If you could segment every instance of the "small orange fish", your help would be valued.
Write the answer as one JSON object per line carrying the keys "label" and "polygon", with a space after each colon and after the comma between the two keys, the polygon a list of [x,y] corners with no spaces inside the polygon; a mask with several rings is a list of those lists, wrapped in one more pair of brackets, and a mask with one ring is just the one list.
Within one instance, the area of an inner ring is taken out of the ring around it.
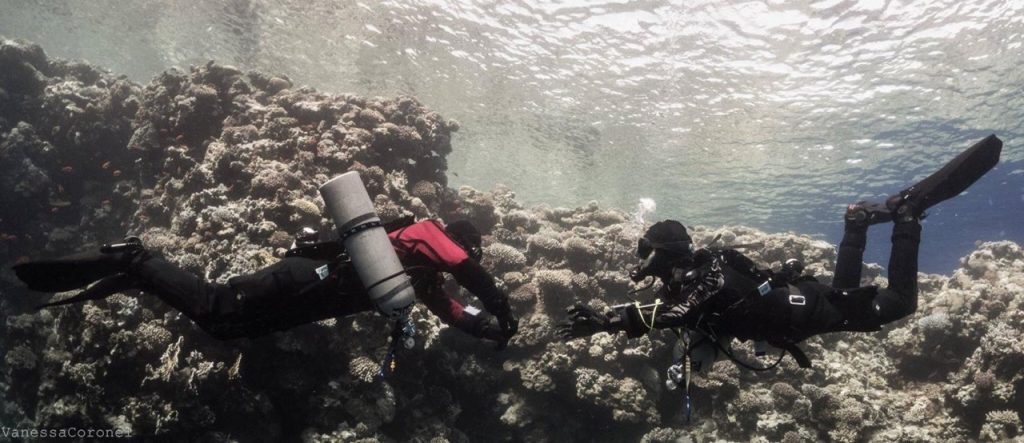
{"label": "small orange fish", "polygon": [[102,164],[101,168],[105,170],[109,168],[111,164],[110,161],[107,161]]}
{"label": "small orange fish", "polygon": [[61,171],[65,173],[70,173],[74,172],[74,168],[71,166],[63,166],[65,167],[61,168]]}
{"label": "small orange fish", "polygon": [[117,170],[113,171],[113,176],[115,177],[119,177],[121,175],[121,171],[120,170]]}
{"label": "small orange fish", "polygon": [[182,134],[177,136],[176,135],[175,140],[178,142],[180,142],[184,140],[184,135]]}

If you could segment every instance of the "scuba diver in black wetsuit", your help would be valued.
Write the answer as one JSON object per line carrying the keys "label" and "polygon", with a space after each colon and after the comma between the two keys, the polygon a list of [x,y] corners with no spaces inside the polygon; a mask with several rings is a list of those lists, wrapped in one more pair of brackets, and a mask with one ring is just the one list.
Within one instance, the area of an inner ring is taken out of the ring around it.
{"label": "scuba diver in black wetsuit", "polygon": [[[54,259],[17,264],[14,268],[17,275],[30,289],[46,292],[66,291],[81,288],[98,281],[76,296],[46,305],[60,305],[97,299],[129,289],[139,289],[154,295],[184,314],[212,336],[223,340],[264,335],[304,324],[374,310],[374,305],[338,242],[308,242],[288,252],[284,259],[255,273],[231,278],[226,284],[210,283],[147,251],[136,237],[125,243],[106,247],[98,253],[91,252]],[[498,342],[501,347],[517,332],[518,320],[509,307],[507,296],[495,286],[493,277],[479,264],[482,254],[480,233],[466,220],[444,226],[431,219],[388,230],[388,238],[412,279],[416,297],[444,322],[474,336]],[[442,287],[444,279],[442,272],[451,273],[459,284],[480,298],[490,315],[464,305],[447,294]]]}
{"label": "scuba diver in black wetsuit", "polygon": [[[416,222],[411,217],[384,225],[357,171],[348,171],[320,185],[319,191],[338,232],[338,239],[319,243],[315,231],[304,232],[283,260],[254,273],[229,279],[227,285],[208,282],[161,258],[151,256],[136,236],[119,245],[104,245],[98,253],[84,253],[56,259],[20,263],[13,268],[18,278],[35,291],[58,292],[86,288],[76,296],[41,306],[45,307],[99,299],[132,288],[152,293],[193,320],[200,328],[219,339],[254,337],[316,321],[373,310],[394,321],[391,349],[382,368],[383,375],[398,342],[410,349],[414,344],[415,327],[408,316],[417,297],[445,322],[475,336],[497,341],[500,350],[518,330],[518,319],[511,311],[507,296],[495,286],[494,278],[478,263],[482,256],[480,232],[468,221],[458,221],[446,226],[432,220]],[[442,272],[451,273],[460,284],[479,298],[493,317],[480,314],[478,309],[464,306],[444,292]]]}
{"label": "scuba diver in black wetsuit", "polygon": [[[839,331],[877,331],[883,325],[908,316],[917,309],[917,267],[921,227],[920,222],[925,210],[964,191],[998,162],[1002,142],[994,136],[990,136],[962,153],[938,172],[880,204],[862,202],[848,206],[845,216],[845,233],[840,245],[832,287],[822,284],[811,277],[802,275],[802,264],[791,260],[778,272],[758,269],[751,260],[735,250],[695,249],[685,227],[677,221],[662,221],[651,226],[639,242],[636,253],[643,263],[631,276],[638,282],[652,276],[662,282],[655,303],[644,305],[637,303],[616,306],[604,313],[581,304],[569,309],[569,318],[558,325],[558,333],[564,339],[583,337],[600,332],[626,332],[629,337],[638,337],[654,329],[681,328],[687,331],[687,339],[701,342],[688,347],[687,352],[711,349],[712,357],[692,360],[692,370],[706,370],[719,350],[744,368],[759,370],[767,368],[753,366],[736,359],[727,348],[731,338],[769,343],[790,353],[802,367],[810,367],[810,361],[795,344],[814,335]],[[889,285],[885,288],[870,286],[859,287],[868,226],[893,221],[892,247],[888,269]]]}

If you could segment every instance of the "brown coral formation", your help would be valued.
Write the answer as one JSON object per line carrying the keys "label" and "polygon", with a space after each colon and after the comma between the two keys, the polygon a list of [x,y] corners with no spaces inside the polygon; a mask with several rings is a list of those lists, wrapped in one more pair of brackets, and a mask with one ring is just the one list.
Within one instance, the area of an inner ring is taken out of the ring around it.
{"label": "brown coral formation", "polygon": [[[681,393],[665,389],[663,370],[671,363],[675,335],[663,331],[635,340],[604,334],[566,343],[555,341],[552,328],[566,306],[579,302],[599,307],[629,301],[624,294],[633,287],[624,271],[641,228],[623,212],[589,204],[579,208],[521,207],[511,190],[450,189],[445,179],[445,159],[455,125],[410,98],[374,99],[323,93],[293,85],[290,80],[212,63],[184,71],[170,70],[143,87],[86,65],[48,59],[36,45],[2,40],[0,50],[0,183],[15,192],[0,193],[0,308],[1,422],[23,428],[71,426],[118,429],[142,436],[209,441],[300,439],[310,441],[813,441],[996,440],[1020,438],[1024,396],[1024,252],[1014,242],[983,243],[951,277],[922,275],[920,311],[876,334],[835,334],[810,340],[804,347],[815,361],[814,370],[799,369],[788,358],[774,373],[751,373],[724,361],[694,381],[694,422],[685,423]],[[386,322],[370,314],[327,321],[257,339],[224,343],[211,339],[170,308],[144,295],[126,294],[87,304],[36,312],[30,308],[41,296],[25,293],[6,269],[19,258],[89,248],[129,231],[142,233],[149,246],[186,267],[217,280],[276,261],[301,225],[328,228],[315,187],[327,178],[350,169],[361,170],[381,215],[471,219],[486,230],[486,261],[522,318],[521,332],[503,353],[448,329],[421,307],[413,314],[421,335],[417,349],[401,355],[395,376],[383,381],[373,378],[386,341]],[[768,234],[744,227],[693,228],[697,244],[752,245],[744,251],[761,265],[778,267],[786,258],[800,257],[811,271],[827,282],[836,256],[833,245],[794,234]],[[878,266],[868,265],[864,283],[885,283]]]}

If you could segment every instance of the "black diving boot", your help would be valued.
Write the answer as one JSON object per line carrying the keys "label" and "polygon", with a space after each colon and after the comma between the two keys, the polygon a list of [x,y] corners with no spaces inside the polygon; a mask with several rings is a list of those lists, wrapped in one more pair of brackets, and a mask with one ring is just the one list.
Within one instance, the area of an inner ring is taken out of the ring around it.
{"label": "black diving boot", "polygon": [[897,223],[905,223],[917,221],[918,222],[927,216],[923,208],[926,203],[919,194],[904,191],[899,194],[890,197],[886,202],[886,206],[892,214],[892,220]]}
{"label": "black diving boot", "polygon": [[55,259],[26,262],[15,265],[13,269],[20,280],[33,290],[43,292],[62,292],[82,288],[98,280],[128,271],[132,264],[146,259],[150,256],[137,237],[127,237],[124,243],[102,246],[99,252],[84,252]]}
{"label": "black diving boot", "polygon": [[874,202],[861,201],[848,205],[844,218],[845,222],[850,225],[867,227],[876,224],[888,222],[892,220],[892,213],[886,204]]}
{"label": "black diving boot", "polygon": [[944,201],[960,195],[995,166],[999,160],[1003,143],[995,135],[990,135],[959,154],[938,170],[919,182],[905,189],[887,200],[886,205],[893,214],[894,220],[898,222],[922,219],[928,209]]}

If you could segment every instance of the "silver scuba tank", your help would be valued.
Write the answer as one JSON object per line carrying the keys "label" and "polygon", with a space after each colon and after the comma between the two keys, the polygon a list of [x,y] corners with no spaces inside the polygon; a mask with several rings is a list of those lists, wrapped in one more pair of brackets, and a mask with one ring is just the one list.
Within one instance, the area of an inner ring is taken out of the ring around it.
{"label": "silver scuba tank", "polygon": [[335,223],[336,228],[355,269],[378,311],[386,317],[399,319],[405,317],[415,300],[415,296],[411,281],[398,258],[362,181],[357,172],[351,171],[338,176],[321,185],[319,191],[325,203],[327,212]]}

